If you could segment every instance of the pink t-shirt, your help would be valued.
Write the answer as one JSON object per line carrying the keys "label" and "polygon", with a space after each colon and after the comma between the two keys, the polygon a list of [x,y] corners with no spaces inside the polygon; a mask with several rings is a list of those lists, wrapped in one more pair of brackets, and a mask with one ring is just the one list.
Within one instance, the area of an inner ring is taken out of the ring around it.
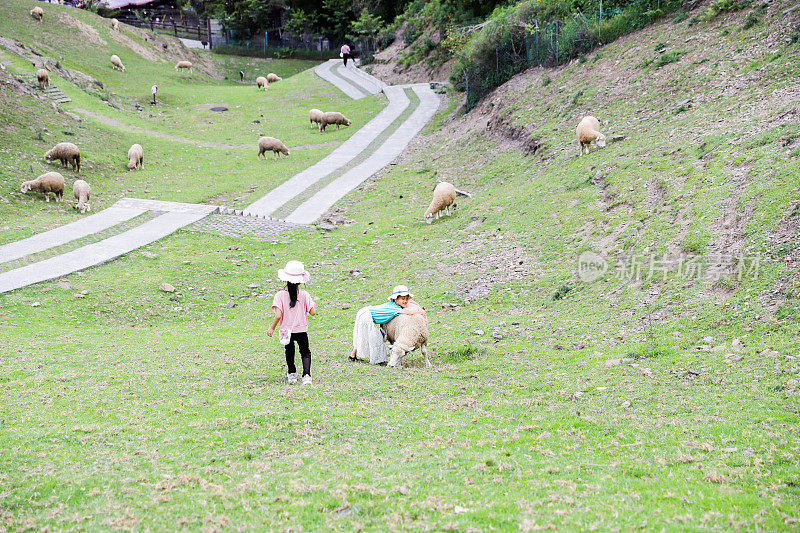
{"label": "pink t-shirt", "polygon": [[350,47],[346,44],[341,47],[341,53],[344,54],[350,54]]}
{"label": "pink t-shirt", "polygon": [[272,308],[281,310],[282,315],[280,327],[291,327],[293,333],[308,332],[308,312],[314,307],[314,303],[309,293],[302,289],[299,289],[296,303],[294,308],[290,308],[290,299],[288,291],[284,290],[276,294],[273,300]]}

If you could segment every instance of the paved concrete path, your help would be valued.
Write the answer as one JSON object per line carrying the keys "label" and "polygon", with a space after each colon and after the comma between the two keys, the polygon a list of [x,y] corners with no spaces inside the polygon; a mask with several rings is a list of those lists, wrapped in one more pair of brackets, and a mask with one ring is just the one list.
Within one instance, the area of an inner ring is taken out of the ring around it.
{"label": "paved concrete path", "polygon": [[116,204],[96,214],[88,216],[80,220],[33,236],[25,239],[0,246],[0,264],[14,260],[32,254],[40,252],[107,229],[144,213],[144,209],[120,207]]}
{"label": "paved concrete path", "polygon": [[323,79],[337,87],[349,97],[353,99],[359,99],[368,95],[367,91],[359,88],[354,82],[345,80],[331,71],[332,67],[342,63],[342,60],[331,59],[315,68],[315,73]]}
{"label": "paved concrete path", "polygon": [[327,156],[317,163],[295,175],[243,210],[245,216],[267,217],[312,185],[344,166],[357,156],[399,117],[408,106],[410,101],[401,87],[388,87],[385,92],[389,100],[389,104],[375,117],[346,141]]}
{"label": "paved concrete path", "polygon": [[[333,181],[299,206],[296,210],[286,217],[285,221],[297,224],[311,224],[322,216],[331,207],[338,201],[368,178],[389,164],[403,151],[410,141],[425,125],[435,113],[439,105],[438,97],[427,84],[412,85],[414,91],[420,99],[420,104],[414,111],[383,144],[364,161]],[[395,88],[390,86],[387,91]]]}

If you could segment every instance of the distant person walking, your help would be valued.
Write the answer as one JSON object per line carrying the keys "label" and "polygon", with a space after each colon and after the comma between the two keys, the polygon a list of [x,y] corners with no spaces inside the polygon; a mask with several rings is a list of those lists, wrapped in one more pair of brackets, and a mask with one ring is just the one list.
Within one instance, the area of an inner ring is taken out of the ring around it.
{"label": "distant person walking", "polygon": [[348,59],[352,61],[351,50],[349,46],[347,44],[343,44],[340,55],[343,59],[344,65],[346,68]]}
{"label": "distant person walking", "polygon": [[302,385],[312,385],[312,379],[310,371],[311,363],[311,356],[308,337],[308,316],[316,314],[315,305],[309,293],[298,287],[302,283],[306,283],[310,278],[310,274],[306,271],[302,262],[293,260],[287,262],[285,269],[278,270],[278,277],[282,280],[287,282],[286,290],[277,293],[274,297],[272,306],[275,316],[266,334],[271,338],[276,328],[280,323],[279,340],[285,347],[285,356],[288,369],[287,374],[287,381],[289,385],[297,383],[297,372],[295,364],[295,350],[294,343],[296,342],[300,353],[303,367],[302,380]]}

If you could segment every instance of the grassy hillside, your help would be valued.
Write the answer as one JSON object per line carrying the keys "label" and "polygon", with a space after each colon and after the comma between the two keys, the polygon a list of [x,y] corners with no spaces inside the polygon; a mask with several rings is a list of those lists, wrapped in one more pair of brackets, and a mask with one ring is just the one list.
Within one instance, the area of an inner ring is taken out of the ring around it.
{"label": "grassy hillside", "polygon": [[[335,208],[351,223],[330,233],[305,229],[272,240],[238,239],[184,231],[110,264],[69,276],[70,290],[49,282],[0,296],[0,330],[5,341],[0,373],[5,422],[0,430],[0,513],[9,529],[489,530],[588,529],[793,530],[800,519],[798,412],[797,229],[800,132],[797,123],[797,11],[784,15],[791,2],[777,0],[758,13],[759,22],[744,30],[748,10],[698,23],[664,21],[557,70],[523,72],[466,117],[453,117],[454,99],[402,158]],[[356,308],[383,301],[395,283],[407,283],[429,312],[434,369],[426,369],[416,354],[402,372],[346,362]],[[314,388],[286,387],[281,346],[265,336],[278,268],[294,257],[306,262],[319,314],[311,324]],[[436,179],[448,179],[474,196],[459,199],[456,214],[428,226],[421,219]],[[725,267],[709,279],[648,267],[665,253],[669,265],[682,258],[707,267],[727,263],[716,256],[759,257],[759,270]],[[625,138],[581,158],[572,140],[580,115],[597,115],[606,134]],[[9,240],[52,206],[15,195],[13,204],[0,204],[3,214],[12,213],[2,238]],[[15,160],[37,147],[19,112],[16,125],[4,130],[17,147],[13,158],[0,161],[4,181],[21,172]],[[594,250],[609,262],[607,275],[589,283],[577,276],[577,256]],[[237,169],[210,149],[208,159],[195,160],[197,179],[212,181]],[[144,186],[142,173],[108,172],[111,191]],[[183,176],[180,194],[158,189],[168,199],[202,199],[206,188]],[[338,98],[301,74],[295,89],[313,98]],[[196,101],[216,80],[185,86],[186,100]],[[631,272],[626,256],[641,262],[642,280],[626,280]],[[39,118],[53,132],[68,126],[42,111]],[[157,291],[165,280],[179,288],[175,295]],[[88,123],[87,139],[100,139],[98,124]],[[203,127],[202,114],[187,114],[186,123]],[[155,116],[151,128],[167,131]]]}

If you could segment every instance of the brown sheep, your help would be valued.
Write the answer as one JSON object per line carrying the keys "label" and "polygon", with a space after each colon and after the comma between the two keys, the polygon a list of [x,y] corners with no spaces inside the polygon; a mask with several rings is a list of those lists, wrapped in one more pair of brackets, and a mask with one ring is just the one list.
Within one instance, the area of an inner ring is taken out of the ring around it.
{"label": "brown sheep", "polygon": [[39,192],[44,194],[46,202],[49,202],[49,198],[48,193],[52,193],[59,201],[62,199],[64,191],[64,178],[59,172],[48,172],[39,176],[34,180],[23,182],[20,189],[22,193],[26,193],[30,191]]}
{"label": "brown sheep", "polygon": [[38,83],[41,89],[46,89],[44,88],[50,85],[49,73],[46,69],[42,68],[37,70],[36,74]]}
{"label": "brown sheep", "polygon": [[324,112],[319,123],[319,127],[320,131],[325,131],[328,124],[333,124],[337,125],[337,131],[341,125],[348,126],[348,128],[351,124],[351,120],[346,118],[342,113],[336,112]]}
{"label": "brown sheep", "polygon": [[62,166],[66,166],[68,162],[76,172],[80,172],[81,166],[81,157],[79,148],[75,144],[67,142],[61,142],[44,154],[47,161],[56,159],[61,161]]}
{"label": "brown sheep", "polygon": [[257,157],[260,159],[263,155],[265,159],[266,157],[265,153],[270,150],[276,154],[276,158],[280,158],[282,154],[288,157],[290,153],[289,149],[279,140],[275,138],[266,136],[260,138],[258,142],[259,151]]}

